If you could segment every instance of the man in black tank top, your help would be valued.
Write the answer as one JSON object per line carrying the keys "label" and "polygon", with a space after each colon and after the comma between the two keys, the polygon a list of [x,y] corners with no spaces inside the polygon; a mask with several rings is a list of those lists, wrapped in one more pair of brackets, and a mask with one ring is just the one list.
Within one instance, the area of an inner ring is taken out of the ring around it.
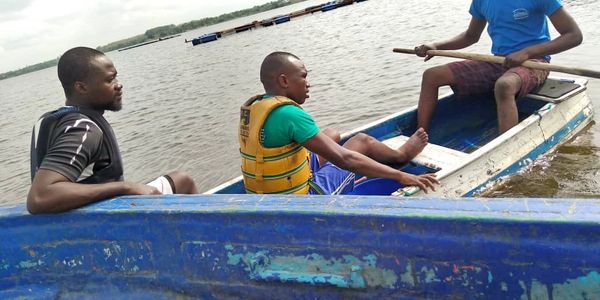
{"label": "man in black tank top", "polygon": [[90,203],[120,195],[179,194],[198,193],[193,178],[179,170],[160,177],[146,185],[124,181],[121,157],[115,136],[110,125],[103,117],[104,110],[117,111],[121,109],[122,85],[117,79],[117,72],[112,62],[103,53],[91,48],[79,47],[67,51],[61,57],[58,64],[58,75],[66,95],[66,106],[43,115],[34,127],[32,135],[31,154],[31,170],[32,184],[28,195],[27,206],[30,213],[44,213],[61,212],[80,207]]}

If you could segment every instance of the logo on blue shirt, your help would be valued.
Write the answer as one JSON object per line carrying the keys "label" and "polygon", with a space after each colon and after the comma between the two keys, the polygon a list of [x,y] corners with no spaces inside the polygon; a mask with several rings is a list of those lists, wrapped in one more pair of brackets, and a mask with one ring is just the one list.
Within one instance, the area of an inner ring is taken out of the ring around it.
{"label": "logo on blue shirt", "polygon": [[529,17],[529,13],[527,9],[523,8],[518,8],[520,9],[515,9],[513,12],[513,17],[516,21],[525,19]]}

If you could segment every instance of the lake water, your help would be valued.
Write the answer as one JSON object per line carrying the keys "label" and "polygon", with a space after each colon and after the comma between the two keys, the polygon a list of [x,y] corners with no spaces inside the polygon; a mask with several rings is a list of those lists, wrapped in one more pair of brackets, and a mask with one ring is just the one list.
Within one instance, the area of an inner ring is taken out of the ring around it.
{"label": "lake water", "polygon": [[[192,174],[201,192],[240,175],[237,135],[239,105],[248,98],[263,91],[258,77],[260,62],[269,53],[277,50],[293,52],[303,59],[309,71],[311,95],[305,106],[321,127],[332,126],[343,132],[416,104],[418,97],[421,73],[428,67],[452,61],[446,58],[436,58],[426,63],[413,56],[391,53],[394,47],[410,48],[421,43],[449,38],[465,30],[470,18],[468,11],[470,0],[427,1],[409,0],[373,0],[355,4],[325,13],[318,13],[295,19],[288,23],[232,35],[215,42],[194,47],[183,41],[210,32],[229,28],[324,2],[324,0],[307,2],[185,33],[180,37],[125,51],[108,53],[119,71],[119,77],[124,85],[123,110],[117,113],[108,112],[106,116],[113,126],[120,144],[125,164],[125,175],[128,180],[144,182],[173,169],[182,169]],[[0,82],[0,178],[1,204],[24,203],[29,184],[29,149],[31,128],[40,115],[64,104],[64,96],[54,67]],[[491,196],[572,197],[600,197],[600,128],[592,124],[588,129],[554,153],[538,160],[533,167],[514,176],[501,188],[493,192]],[[563,1],[565,6],[584,32],[584,43],[577,48],[553,57],[554,64],[600,70],[600,28],[598,24],[600,0]],[[594,79],[589,82],[589,93],[595,106],[596,118],[599,114],[600,81]],[[490,42],[485,32],[480,42],[464,51],[489,53]]]}

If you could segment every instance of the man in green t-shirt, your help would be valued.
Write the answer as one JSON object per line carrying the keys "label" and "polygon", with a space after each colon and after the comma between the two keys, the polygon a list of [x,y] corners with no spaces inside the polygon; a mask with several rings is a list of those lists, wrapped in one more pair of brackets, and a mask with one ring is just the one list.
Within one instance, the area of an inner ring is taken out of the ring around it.
{"label": "man in green t-shirt", "polygon": [[[421,127],[403,146],[395,150],[367,135],[362,133],[355,135],[342,146],[338,145],[341,137],[337,131],[329,128],[320,130],[311,116],[298,106],[292,105],[284,105],[274,109],[268,116],[262,129],[261,143],[264,147],[271,148],[279,147],[295,142],[306,148],[311,152],[311,168],[313,175],[313,180],[326,194],[343,194],[352,190],[354,181],[354,172],[373,177],[381,177],[395,180],[406,186],[417,186],[426,192],[435,189],[433,184],[439,184],[434,174],[413,175],[391,168],[386,164],[406,163],[419,154],[428,143],[428,135]],[[310,84],[307,79],[307,71],[302,61],[293,54],[284,52],[275,52],[268,55],[261,64],[260,77],[266,93],[263,99],[278,96],[287,97],[302,106],[308,96]]]}

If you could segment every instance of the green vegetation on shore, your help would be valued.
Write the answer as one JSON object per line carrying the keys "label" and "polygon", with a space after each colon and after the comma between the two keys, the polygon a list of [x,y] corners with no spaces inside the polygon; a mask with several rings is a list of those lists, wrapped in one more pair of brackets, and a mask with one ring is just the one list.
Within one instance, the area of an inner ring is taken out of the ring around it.
{"label": "green vegetation on shore", "polygon": [[[220,15],[215,17],[211,17],[195,20],[178,25],[168,25],[156,27],[148,30],[143,34],[114,42],[95,48],[101,51],[108,52],[159,38],[181,33],[202,27],[212,25],[234,19],[247,16],[285,6],[307,0],[276,0],[268,3],[237,11]],[[58,59],[55,59],[29,66],[13,71],[0,74],[0,80],[25,74],[54,66],[57,64]]]}
{"label": "green vegetation on shore", "polygon": [[36,64],[19,69],[14,71],[10,71],[5,73],[0,74],[0,80],[7,79],[7,78],[14,77],[28,73],[40,70],[51,67],[57,65],[58,59],[55,59]]}

